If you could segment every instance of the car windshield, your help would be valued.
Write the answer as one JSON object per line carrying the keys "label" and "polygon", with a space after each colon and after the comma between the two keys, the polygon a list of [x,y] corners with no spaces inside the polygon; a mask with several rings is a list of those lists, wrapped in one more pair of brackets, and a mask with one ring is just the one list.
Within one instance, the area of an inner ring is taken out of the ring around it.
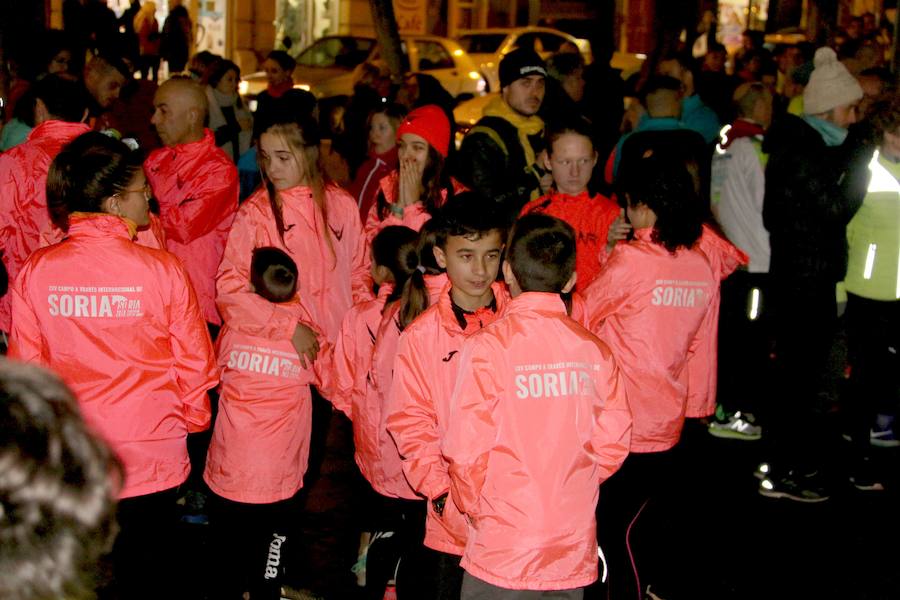
{"label": "car windshield", "polygon": [[459,37],[459,43],[466,52],[477,54],[491,54],[497,52],[504,39],[508,36],[505,34],[470,34]]}
{"label": "car windshield", "polygon": [[297,58],[297,64],[312,67],[337,68],[351,70],[368,58],[375,41],[371,39],[345,36],[347,37],[331,37],[318,40],[302,52]]}

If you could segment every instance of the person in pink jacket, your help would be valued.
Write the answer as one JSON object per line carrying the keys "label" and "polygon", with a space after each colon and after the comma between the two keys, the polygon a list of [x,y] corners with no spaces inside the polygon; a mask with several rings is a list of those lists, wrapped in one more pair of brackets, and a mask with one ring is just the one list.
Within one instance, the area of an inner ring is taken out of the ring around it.
{"label": "person in pink jacket", "polygon": [[[301,367],[298,353],[289,340],[274,340],[241,332],[226,320],[217,341],[218,362],[222,372],[218,412],[203,477],[214,495],[210,506],[214,559],[221,569],[213,585],[216,598],[238,598],[247,590],[253,598],[280,598],[280,584],[286,550],[294,538],[295,515],[300,509],[295,498],[302,486],[308,458],[312,423],[312,402],[310,386],[322,384],[317,373],[329,369],[322,365],[323,355],[316,360],[315,370]],[[249,289],[261,298],[303,316],[296,298],[298,267],[284,251],[270,246],[252,250]]]}
{"label": "person in pink jacket", "polygon": [[451,496],[448,465],[441,452],[440,446],[451,420],[449,403],[459,363],[459,352],[465,339],[495,320],[505,307],[508,297],[505,285],[496,282],[504,240],[504,219],[486,199],[467,191],[454,197],[440,211],[434,253],[437,264],[446,270],[449,281],[436,302],[411,323],[401,334],[385,411],[385,424],[403,458],[403,470],[410,484],[428,503],[424,545],[438,552],[430,553],[433,589],[422,597],[446,599],[459,597],[462,576],[459,561],[465,546],[467,526]]}
{"label": "person in pink jacket", "polygon": [[622,374],[633,420],[630,454],[621,470],[606,483],[598,508],[599,535],[609,561],[609,594],[615,598],[640,597],[646,584],[661,585],[654,570],[654,547],[663,541],[656,537],[637,539],[626,535],[649,499],[666,489],[666,478],[674,470],[674,448],[680,439],[689,395],[688,360],[698,349],[702,328],[719,282],[704,254],[696,247],[702,231],[702,215],[691,177],[682,161],[650,155],[620,178],[620,197],[627,202],[626,214],[634,229],[634,240],[617,245],[600,274],[584,293],[590,330],[611,347]]}
{"label": "person in pink jacket", "polygon": [[552,598],[582,599],[585,586],[597,579],[598,567],[596,509],[599,486],[619,468],[628,454],[632,421],[623,383],[610,348],[570,318],[560,294],[569,292],[575,284],[576,234],[567,223],[546,215],[527,215],[514,225],[502,271],[513,298],[502,317],[465,341],[459,361],[459,372],[450,405],[451,421],[441,448],[449,464],[453,500],[468,519],[468,540],[462,562],[465,572],[461,596],[462,600],[497,600],[522,598],[521,590],[553,592]]}
{"label": "person in pink jacket", "polygon": [[[371,299],[364,237],[353,199],[343,190],[324,180],[318,164],[319,133],[316,123],[307,117],[284,117],[267,125],[260,138],[259,158],[265,184],[242,204],[231,229],[216,279],[218,308],[226,320],[236,324],[245,321],[263,324],[257,328],[242,323],[238,326],[250,333],[258,333],[272,339],[287,339],[303,337],[309,350],[305,355],[312,359],[319,346],[310,329],[299,323],[294,313],[266,302],[247,290],[250,256],[254,248],[264,246],[280,247],[302,268],[299,273],[298,286],[300,302],[314,323],[331,343],[336,340],[344,317],[355,302]],[[254,317],[257,313],[267,315],[266,319]],[[251,317],[241,320],[242,313]]]}
{"label": "person in pink jacket", "polygon": [[203,126],[207,113],[207,101],[204,89],[187,78],[173,78],[159,87],[154,98],[155,111],[151,120],[165,147],[153,151],[146,159],[144,167],[155,197],[158,201],[168,249],[182,260],[190,276],[207,322],[215,326],[221,325],[222,321],[216,309],[216,272],[222,258],[228,233],[237,210],[239,185],[236,167],[226,154],[216,146],[214,134]]}
{"label": "person in pink jacket", "polygon": [[398,168],[399,164],[397,141],[397,130],[401,122],[407,115],[408,109],[400,103],[388,103],[374,109],[369,115],[367,121],[369,152],[368,157],[357,170],[354,178],[347,189],[357,201],[361,220],[365,221],[380,189],[379,184],[382,179]]}
{"label": "person in pink jacket", "polygon": [[[86,123],[87,99],[79,84],[55,75],[48,75],[30,88],[35,96],[35,126],[25,142],[0,155],[0,253],[8,274],[10,283],[14,281],[23,263],[40,245],[40,234],[50,223],[45,191],[47,174],[51,162],[64,146],[80,135],[91,130]],[[11,326],[10,295],[0,298],[0,332],[9,332]]]}
{"label": "person in pink jacket", "polygon": [[[419,234],[404,226],[388,226],[377,234],[372,245],[372,276],[378,286],[378,298],[356,304],[346,316],[334,349],[333,378],[338,390],[322,389],[323,394],[352,420],[356,463],[368,484],[362,492],[367,510],[363,518],[363,532],[361,536],[359,569],[365,567],[364,598],[382,600],[389,579],[406,582],[411,564],[406,557],[417,541],[420,545],[424,523],[424,504],[407,482],[402,471],[400,458],[393,441],[382,426],[382,395],[375,390],[370,370],[380,324],[387,310],[398,302],[407,281],[418,265],[417,250]],[[399,595],[405,597],[409,588],[400,585]]]}
{"label": "person in pink jacket", "polygon": [[190,465],[186,444],[187,434],[208,429],[211,414],[207,391],[219,382],[212,347],[192,286],[180,261],[168,252],[144,247],[132,242],[136,227],[149,223],[146,183],[139,156],[119,141],[91,131],[78,137],[58,154],[49,168],[47,196],[51,217],[69,236],[58,244],[35,251],[19,273],[12,294],[13,323],[9,357],[50,367],[73,389],[88,424],[107,442],[124,466],[124,479],[119,494],[118,519],[121,530],[113,550],[114,576],[123,598],[164,598],[175,585],[166,557],[174,527],[177,489],[187,479]]}

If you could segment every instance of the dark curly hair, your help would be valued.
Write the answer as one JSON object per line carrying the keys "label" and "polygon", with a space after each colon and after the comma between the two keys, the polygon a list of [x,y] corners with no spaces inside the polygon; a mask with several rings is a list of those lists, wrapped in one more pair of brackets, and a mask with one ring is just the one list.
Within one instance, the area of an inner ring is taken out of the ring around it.
{"label": "dark curly hair", "polygon": [[0,360],[0,574],[0,596],[6,600],[40,600],[52,598],[80,599],[93,598],[97,583],[93,580],[99,557],[110,549],[115,533],[115,505],[116,481],[121,481],[121,469],[105,445],[89,433],[81,417],[74,396],[55,376],[39,368]]}
{"label": "dark curly hair", "polygon": [[673,253],[681,247],[691,248],[701,235],[704,215],[693,179],[684,160],[671,156],[659,156],[649,151],[647,155],[635,161],[622,175],[617,182],[619,198],[630,206],[645,205],[655,213],[656,219],[652,239]]}

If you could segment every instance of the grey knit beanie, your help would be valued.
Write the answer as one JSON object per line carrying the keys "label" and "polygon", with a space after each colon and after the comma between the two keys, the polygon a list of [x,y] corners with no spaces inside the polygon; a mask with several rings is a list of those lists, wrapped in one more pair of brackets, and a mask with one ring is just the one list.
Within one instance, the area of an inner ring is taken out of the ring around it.
{"label": "grey knit beanie", "polygon": [[843,64],[838,61],[837,56],[833,49],[823,46],[816,51],[814,59],[814,68],[803,93],[804,110],[805,114],[814,115],[824,113],[837,107],[854,103],[863,97],[863,91],[859,84]]}

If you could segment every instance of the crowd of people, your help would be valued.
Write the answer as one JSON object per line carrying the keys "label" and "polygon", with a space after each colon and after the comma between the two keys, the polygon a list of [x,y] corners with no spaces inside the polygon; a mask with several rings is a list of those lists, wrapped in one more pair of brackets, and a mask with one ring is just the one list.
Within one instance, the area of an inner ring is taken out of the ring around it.
{"label": "crowd of people", "polygon": [[[900,294],[900,100],[879,56],[863,41],[834,48],[779,47],[771,64],[748,49],[728,76],[713,43],[699,62],[679,48],[661,49],[630,82],[565,50],[545,62],[531,47],[514,49],[499,64],[500,91],[458,143],[452,98],[424,74],[395,84],[376,68],[364,68],[350,100],[320,108],[313,94],[292,87],[293,58],[275,50],[262,63],[269,82],[252,113],[238,93],[239,66],[211,53],[167,60],[171,76],[159,84],[159,30],[146,1],[130,18],[140,46],[137,61],[96,44],[81,68],[82,44],[51,31],[40,75],[20,79],[2,130],[0,161],[0,251],[8,285],[0,299],[0,327],[9,357],[0,364],[4,434],[0,463],[0,566],[3,597],[161,598],[175,593],[171,540],[187,492],[204,499],[217,575],[207,586],[209,598],[278,598],[302,539],[295,527],[324,442],[316,410],[339,411],[351,421],[362,503],[357,571],[361,598],[380,600],[392,589],[400,599],[669,598],[658,532],[637,527],[681,466],[678,445],[687,419],[704,419],[712,436],[771,442],[757,472],[760,495],[809,503],[827,501],[839,479],[866,493],[885,489],[871,459],[874,446],[897,446],[897,300]],[[843,432],[852,442],[851,471],[837,473],[825,450]],[[827,392],[840,382],[843,393],[836,430]],[[834,367],[840,331],[846,331],[848,356]]]}

